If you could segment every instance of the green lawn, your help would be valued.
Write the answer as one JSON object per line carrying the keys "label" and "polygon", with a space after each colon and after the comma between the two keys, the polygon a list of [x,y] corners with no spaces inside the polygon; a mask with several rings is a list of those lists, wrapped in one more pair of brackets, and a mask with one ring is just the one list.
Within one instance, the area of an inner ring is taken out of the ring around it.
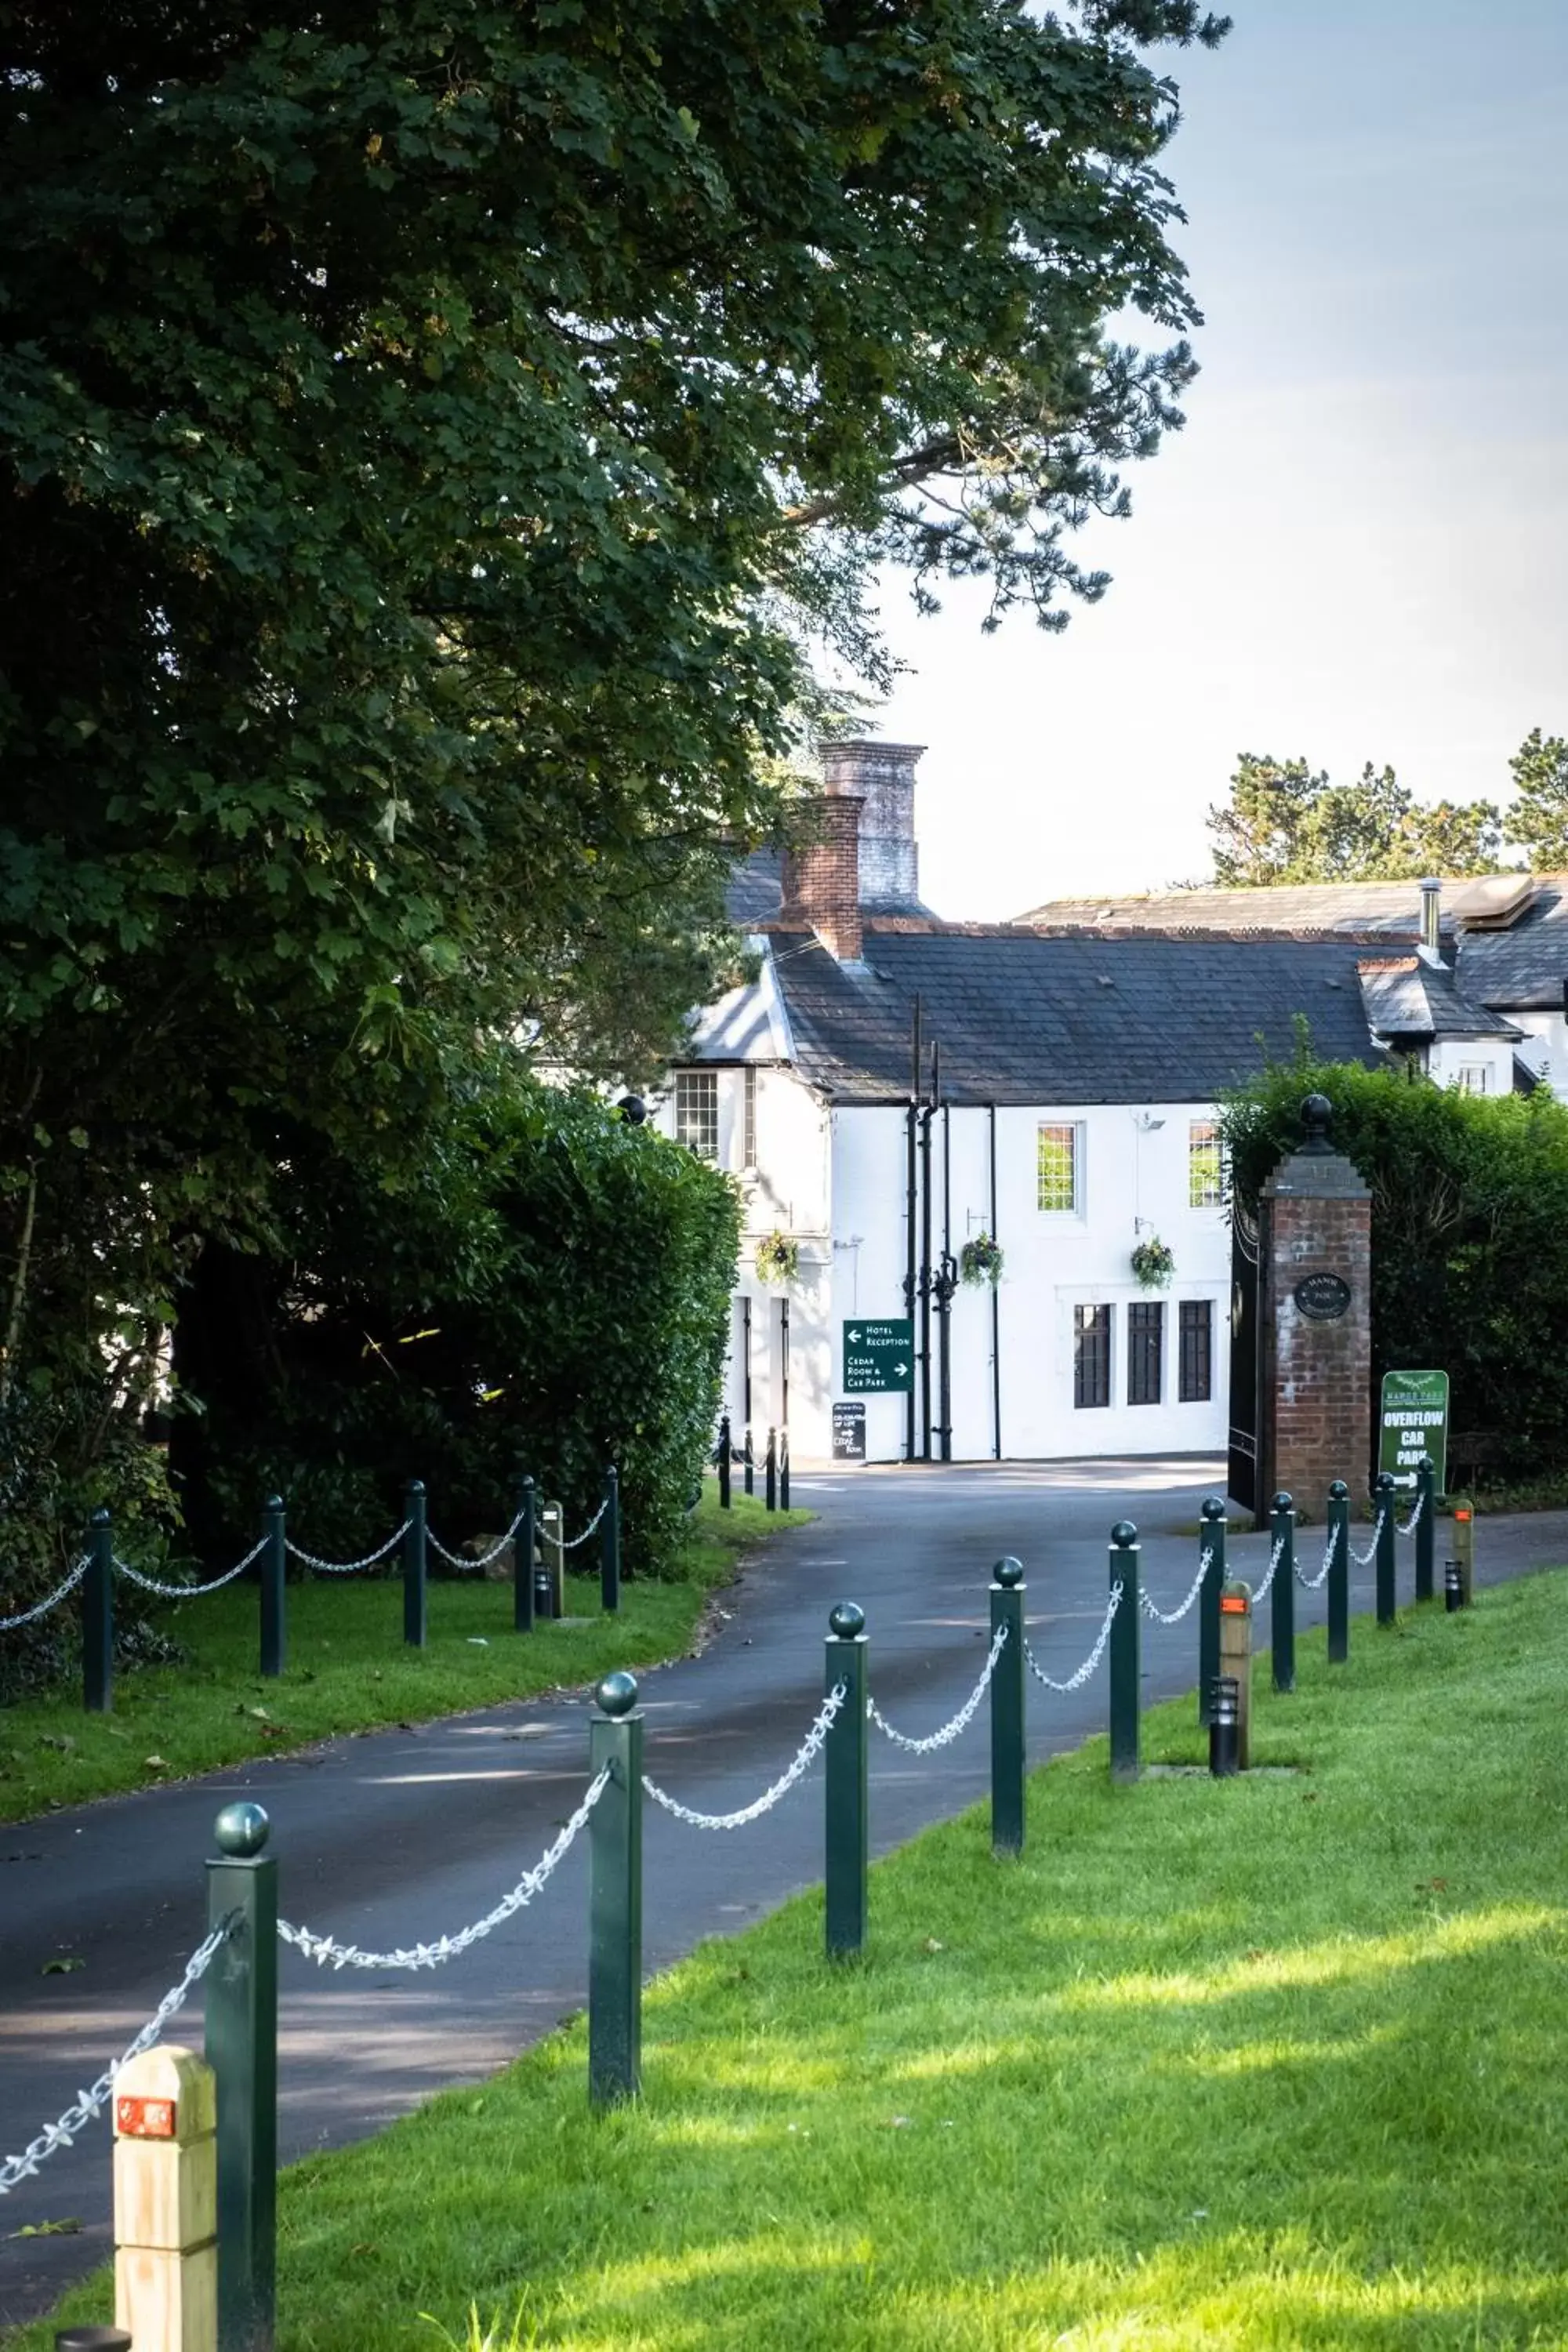
{"label": "green lawn", "polygon": [[[831,1972],[820,1957],[820,1900],[804,1897],[742,1937],[707,1946],[648,1992],[645,2101],[598,2122],[585,2110],[584,2032],[571,2028],[481,2090],[450,2094],[363,2147],[296,2167],[281,2187],[282,2352],[406,2352],[463,2336],[469,2302],[517,2343],[590,2352],[910,2352],[1350,2347],[1363,2352],[1568,2345],[1568,1767],[1562,1702],[1568,1576],[1561,1571],[1489,1592],[1467,1618],[1426,1612],[1384,1635],[1357,1622],[1351,1664],[1329,1680],[1320,1636],[1303,1641],[1300,1695],[1259,1697],[1258,1761],[1300,1761],[1303,1772],[1229,1781],[1160,1777],[1112,1792],[1100,1741],[1035,1779],[1027,1859],[994,1864],[981,1813],[926,1834],[875,1871],[868,1959]],[[1195,1755],[1190,1701],[1151,1718],[1152,1751]],[[71,2298],[71,2319],[108,2310],[101,2281]]]}
{"label": "green lawn", "polygon": [[771,1528],[809,1520],[810,1512],[768,1515],[761,1501],[737,1495],[731,1513],[720,1512],[710,1480],[669,1581],[627,1581],[616,1618],[601,1615],[597,1577],[568,1578],[568,1607],[587,1622],[542,1622],[531,1637],[513,1633],[511,1584],[469,1580],[429,1585],[427,1647],[422,1652],[403,1645],[401,1585],[395,1580],[321,1579],[288,1587],[288,1667],[282,1677],[264,1682],[257,1672],[258,1593],[246,1581],[189,1603],[149,1602],[144,1614],[190,1653],[188,1664],[120,1674],[110,1717],[84,1714],[78,1687],[0,1709],[0,1822],[131,1789],[211,1771],[257,1754],[286,1751],[331,1736],[468,1710],[593,1680],[615,1666],[652,1663],[687,1648],[710,1591],[731,1576],[737,1553],[758,1544]]}

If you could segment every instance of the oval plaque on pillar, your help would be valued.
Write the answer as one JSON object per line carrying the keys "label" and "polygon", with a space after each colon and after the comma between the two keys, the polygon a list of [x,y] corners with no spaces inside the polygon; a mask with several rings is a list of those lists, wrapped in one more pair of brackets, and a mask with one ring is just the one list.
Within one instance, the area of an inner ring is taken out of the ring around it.
{"label": "oval plaque on pillar", "polygon": [[1296,1285],[1292,1294],[1295,1304],[1302,1315],[1313,1321],[1327,1322],[1338,1320],[1345,1315],[1352,1302],[1352,1294],[1350,1285],[1339,1275],[1325,1270],[1308,1274]]}

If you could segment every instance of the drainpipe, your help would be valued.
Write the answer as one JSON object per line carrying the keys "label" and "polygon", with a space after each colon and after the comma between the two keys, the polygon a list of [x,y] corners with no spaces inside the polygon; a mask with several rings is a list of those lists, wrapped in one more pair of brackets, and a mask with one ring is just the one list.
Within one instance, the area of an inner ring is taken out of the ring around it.
{"label": "drainpipe", "polygon": [[932,1457],[932,1397],[931,1328],[933,1196],[932,1188],[932,1125],[934,1118],[934,1086],[940,1060],[940,1045],[932,1042],[932,1097],[921,1110],[921,1232],[919,1292],[921,1314],[920,1351],[921,1402],[921,1458],[929,1462]]}
{"label": "drainpipe", "polygon": [[[1002,1457],[1002,1419],[999,1328],[999,1286],[991,1284],[993,1417],[993,1457],[999,1462]],[[991,1236],[994,1243],[997,1241],[997,1146],[996,1105],[989,1106],[989,1135]]]}
{"label": "drainpipe", "polygon": [[[903,1285],[905,1309],[913,1337],[916,1289],[917,1130],[921,1058],[921,999],[917,992],[913,1002],[911,1025],[911,1071],[910,1097],[906,1116],[906,1210],[907,1268]],[[906,1401],[905,1460],[913,1463],[916,1448],[916,1401],[912,1376]]]}
{"label": "drainpipe", "polygon": [[936,1282],[939,1318],[939,1386],[938,1451],[941,1461],[952,1462],[951,1352],[952,1347],[951,1307],[957,1279],[956,1263],[952,1255],[951,1104],[942,1101],[942,1138],[943,1230],[942,1253]]}

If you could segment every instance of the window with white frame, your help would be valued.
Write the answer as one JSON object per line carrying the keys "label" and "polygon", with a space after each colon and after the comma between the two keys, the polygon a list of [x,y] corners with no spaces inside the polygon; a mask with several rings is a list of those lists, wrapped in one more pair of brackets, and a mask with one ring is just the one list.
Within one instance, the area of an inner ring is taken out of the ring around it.
{"label": "window with white frame", "polygon": [[1216,1122],[1194,1120],[1189,1123],[1188,1181],[1190,1207],[1202,1208],[1221,1205],[1224,1197],[1221,1134]]}
{"label": "window with white frame", "polygon": [[1082,1129],[1077,1124],[1041,1124],[1037,1129],[1037,1206],[1042,1212],[1074,1213],[1081,1208],[1082,1177]]}
{"label": "window with white frame", "polygon": [[1458,1090],[1468,1094],[1482,1095],[1489,1093],[1489,1066],[1483,1064],[1460,1064],[1457,1076]]}
{"label": "window with white frame", "polygon": [[684,1071],[677,1073],[675,1086],[675,1132],[677,1140],[685,1144],[698,1156],[714,1162],[718,1158],[718,1076],[713,1071]]}

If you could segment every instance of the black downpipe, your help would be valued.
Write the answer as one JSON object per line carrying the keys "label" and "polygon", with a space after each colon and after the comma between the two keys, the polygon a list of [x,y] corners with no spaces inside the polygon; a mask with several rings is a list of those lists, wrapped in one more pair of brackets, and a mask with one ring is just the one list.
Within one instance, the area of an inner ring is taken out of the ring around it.
{"label": "black downpipe", "polygon": [[[939,1401],[938,1447],[941,1460],[947,1464],[952,1460],[952,1343],[951,1308],[957,1280],[957,1266],[952,1252],[951,1107],[944,1099],[941,1105],[942,1123],[942,1178],[943,1209],[942,1246],[936,1286],[939,1315]],[[936,1074],[933,1069],[933,1091],[937,1091]]]}
{"label": "black downpipe", "polygon": [[[932,1182],[932,1126],[935,1115],[933,1099],[926,1104],[921,1114],[921,1234],[919,1291],[921,1311],[920,1358],[921,1397],[921,1458],[929,1462],[932,1457],[932,1383],[931,1333],[933,1193]],[[939,1047],[932,1043],[933,1074],[937,1064]]]}
{"label": "black downpipe", "polygon": [[[917,1142],[921,1063],[921,1000],[918,992],[913,999],[911,1024],[911,1067],[910,1097],[906,1118],[907,1167],[906,1190],[907,1265],[903,1286],[905,1309],[913,1335],[917,1278]],[[906,1398],[906,1461],[912,1463],[916,1455],[916,1402],[913,1378]]]}
{"label": "black downpipe", "polygon": [[[999,1461],[1002,1457],[1002,1407],[1001,1397],[999,1289],[994,1283],[991,1289],[993,1404],[993,1456]],[[989,1133],[991,1240],[997,1243],[997,1175],[996,1105],[989,1106]]]}

